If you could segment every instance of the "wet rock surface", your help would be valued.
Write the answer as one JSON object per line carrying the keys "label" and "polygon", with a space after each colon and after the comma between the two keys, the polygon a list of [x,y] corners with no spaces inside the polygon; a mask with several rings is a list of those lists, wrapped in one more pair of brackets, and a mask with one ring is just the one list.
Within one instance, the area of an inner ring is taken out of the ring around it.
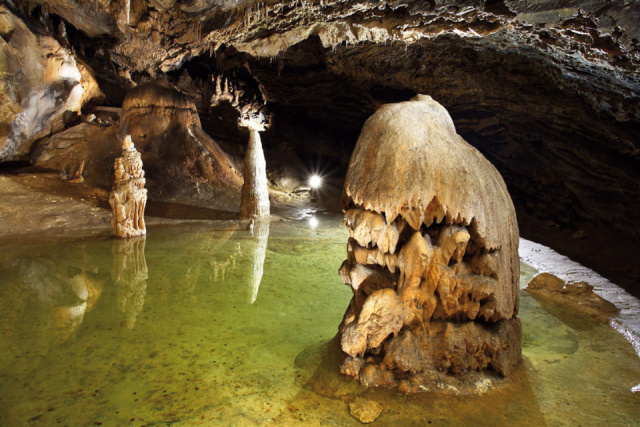
{"label": "wet rock surface", "polygon": [[379,403],[360,398],[357,398],[354,402],[350,403],[349,406],[350,412],[353,417],[357,419],[361,422],[365,424],[372,423],[379,417],[382,412],[383,408]]}
{"label": "wet rock surface", "polygon": [[605,321],[619,312],[615,305],[599,296],[593,292],[593,286],[586,282],[582,281],[565,281],[550,273],[540,273],[531,279],[526,288],[526,291],[538,298],[546,299],[561,304],[566,304],[588,313],[600,320]]}

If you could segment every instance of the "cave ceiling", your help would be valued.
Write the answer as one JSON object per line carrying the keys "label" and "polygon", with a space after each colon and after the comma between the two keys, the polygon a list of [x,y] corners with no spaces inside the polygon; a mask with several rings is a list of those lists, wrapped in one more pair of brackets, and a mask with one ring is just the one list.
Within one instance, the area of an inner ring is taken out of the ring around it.
{"label": "cave ceiling", "polygon": [[[596,266],[605,263],[619,282],[636,285],[640,270],[633,261],[640,253],[637,243],[640,223],[640,1],[502,0],[419,1],[327,0],[279,1],[218,0],[130,0],[124,1],[32,0],[7,2],[13,10],[49,29],[59,41],[91,68],[110,105],[120,106],[127,91],[141,82],[164,77],[195,100],[205,130],[216,139],[245,140],[235,125],[234,108],[225,110],[219,103],[226,84],[237,95],[234,107],[249,105],[270,115],[272,125],[263,138],[266,149],[287,145],[303,155],[324,155],[345,166],[364,122],[381,104],[406,100],[418,93],[429,94],[449,110],[459,133],[493,162],[504,177],[516,205],[523,235],[548,243],[554,240],[558,251],[570,246],[578,259]],[[609,248],[607,257],[598,248]]]}

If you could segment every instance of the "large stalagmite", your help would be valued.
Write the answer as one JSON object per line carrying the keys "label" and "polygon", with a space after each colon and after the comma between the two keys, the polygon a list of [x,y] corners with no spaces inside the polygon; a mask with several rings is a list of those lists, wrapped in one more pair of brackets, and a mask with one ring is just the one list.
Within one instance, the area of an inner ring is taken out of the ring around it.
{"label": "large stalagmite", "polygon": [[244,163],[244,183],[241,190],[241,197],[240,218],[255,218],[266,217],[270,215],[270,206],[266,170],[266,163],[259,133],[259,131],[264,129],[263,125],[250,122],[243,122],[243,125],[249,128],[250,132],[250,136]]}
{"label": "large stalagmite", "polygon": [[115,160],[115,182],[109,200],[113,213],[111,223],[115,237],[126,238],[147,234],[144,219],[144,214],[147,198],[147,191],[144,187],[145,183],[144,172],[140,153],[136,149],[128,134],[123,140],[122,156]]}
{"label": "large stalagmite", "polygon": [[482,155],[459,136],[447,111],[429,96],[419,95],[408,102],[385,105],[365,123],[349,165],[342,200],[346,223],[351,236],[347,246],[348,258],[339,270],[343,280],[355,293],[341,326],[341,346],[347,356],[341,368],[343,373],[358,377],[366,385],[399,384],[407,391],[472,371],[494,370],[505,377],[521,357],[521,325],[517,315],[519,296],[518,228],[513,205],[500,174]]}

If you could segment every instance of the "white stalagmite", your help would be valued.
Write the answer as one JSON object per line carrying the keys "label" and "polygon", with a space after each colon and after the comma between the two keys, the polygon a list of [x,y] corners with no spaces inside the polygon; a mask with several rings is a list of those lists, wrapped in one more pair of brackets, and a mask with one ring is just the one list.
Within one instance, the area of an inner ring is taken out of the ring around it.
{"label": "white stalagmite", "polygon": [[241,192],[241,197],[240,218],[255,218],[266,217],[270,215],[269,193],[268,192],[266,170],[266,163],[260,137],[259,132],[255,127],[250,127],[250,136],[244,163],[244,182]]}
{"label": "white stalagmite", "polygon": [[145,183],[144,172],[140,153],[135,148],[129,134],[123,140],[122,156],[116,159],[114,164],[115,174],[115,182],[109,200],[113,213],[111,223],[115,237],[126,238],[147,234],[144,219],[144,214],[147,198],[147,191],[144,187]]}

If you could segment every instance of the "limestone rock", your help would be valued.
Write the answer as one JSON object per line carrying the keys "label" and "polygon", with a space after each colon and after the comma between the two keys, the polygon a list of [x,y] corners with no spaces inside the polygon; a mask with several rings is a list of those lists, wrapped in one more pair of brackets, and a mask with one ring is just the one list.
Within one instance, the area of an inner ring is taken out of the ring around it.
{"label": "limestone rock", "polygon": [[26,157],[34,141],[50,134],[64,129],[65,124],[78,114],[85,103],[91,99],[103,96],[88,66],[77,62],[71,50],[60,45],[51,32],[43,28],[33,31],[34,25],[26,18],[22,19],[4,5],[0,5],[0,77],[0,161],[21,160]]}
{"label": "limestone rock", "polygon": [[398,379],[427,378],[429,372],[443,372],[453,375],[490,370],[506,376],[521,357],[521,327],[517,315],[519,296],[518,228],[513,205],[501,176],[485,158],[458,135],[446,110],[428,96],[419,95],[410,101],[384,106],[366,122],[349,164],[342,200],[346,224],[351,235],[347,248],[347,258],[339,273],[355,294],[340,327],[342,349],[352,361],[362,357],[368,363],[362,368],[353,362],[343,363],[343,373],[358,377],[365,385],[393,385]]}
{"label": "limestone rock", "polygon": [[111,223],[115,237],[125,238],[139,236],[146,234],[146,228],[144,220],[144,214],[147,198],[147,191],[144,187],[145,181],[140,153],[135,149],[130,136],[126,136],[123,143],[122,156],[115,160],[115,180],[113,189],[110,195],[109,200],[113,213]]}
{"label": "limestone rock", "polygon": [[616,315],[619,311],[616,306],[593,292],[593,286],[585,282],[575,282],[571,281],[567,282],[549,273],[540,273],[533,277],[527,285],[526,291],[538,298],[543,298],[550,299],[563,304],[570,305],[605,321],[612,315]]}
{"label": "limestone rock", "polygon": [[383,408],[379,403],[361,398],[357,398],[355,401],[349,404],[350,414],[361,422],[365,424],[374,422],[378,418],[382,412]]}
{"label": "limestone rock", "polygon": [[128,93],[122,104],[122,113],[118,130],[119,139],[129,134],[142,156],[144,162],[152,193],[166,197],[179,198],[183,197],[186,187],[206,187],[212,204],[228,210],[237,209],[237,204],[232,207],[223,205],[224,199],[236,201],[242,180],[240,172],[233,160],[202,129],[198,112],[192,100],[179,92],[166,82],[155,81],[137,86]]}
{"label": "limestone rock", "polygon": [[31,161],[40,168],[52,170],[58,172],[67,179],[72,179],[81,175],[86,183],[90,186],[107,190],[111,190],[113,175],[112,170],[115,160],[121,153],[121,143],[116,136],[117,126],[106,127],[98,126],[92,123],[82,123],[56,134],[40,143],[36,146],[31,155]]}

